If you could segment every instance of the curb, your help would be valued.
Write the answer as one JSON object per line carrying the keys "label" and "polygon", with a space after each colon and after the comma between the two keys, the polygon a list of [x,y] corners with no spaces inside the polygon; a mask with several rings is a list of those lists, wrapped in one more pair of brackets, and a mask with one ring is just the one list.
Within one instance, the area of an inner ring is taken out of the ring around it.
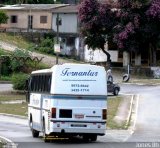
{"label": "curb", "polygon": [[131,113],[130,120],[130,125],[128,129],[132,132],[130,133],[133,134],[135,129],[137,119],[138,105],[139,99],[139,95],[135,95],[133,101]]}
{"label": "curb", "polygon": [[4,116],[13,117],[21,119],[27,119],[28,117],[18,115],[8,114],[4,113],[0,113],[0,115]]}
{"label": "curb", "polygon": [[149,86],[147,85],[152,86],[156,86],[160,85],[160,83],[153,83],[155,84],[151,83],[141,83],[135,82],[137,83],[131,82],[127,83],[120,83],[118,84],[129,85],[134,85],[145,86],[145,85]]}
{"label": "curb", "polygon": [[[17,148],[17,144],[16,144],[12,141],[9,139],[5,137],[0,136],[0,142],[1,142],[3,146],[1,147],[4,148]],[[3,145],[3,144],[4,144],[5,145]]]}
{"label": "curb", "polygon": [[129,124],[129,122],[132,116],[133,104],[133,100],[134,102],[135,95],[132,95],[132,97],[130,103],[129,111],[128,116],[127,118],[125,127],[127,127]]}

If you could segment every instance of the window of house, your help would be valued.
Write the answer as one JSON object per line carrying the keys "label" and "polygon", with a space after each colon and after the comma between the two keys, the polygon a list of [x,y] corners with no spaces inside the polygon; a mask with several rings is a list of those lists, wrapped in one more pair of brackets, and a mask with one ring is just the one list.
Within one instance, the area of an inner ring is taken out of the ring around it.
{"label": "window of house", "polygon": [[11,23],[17,23],[18,21],[18,17],[16,15],[12,15],[11,18]]}
{"label": "window of house", "polygon": [[47,16],[40,16],[40,23],[47,23]]}

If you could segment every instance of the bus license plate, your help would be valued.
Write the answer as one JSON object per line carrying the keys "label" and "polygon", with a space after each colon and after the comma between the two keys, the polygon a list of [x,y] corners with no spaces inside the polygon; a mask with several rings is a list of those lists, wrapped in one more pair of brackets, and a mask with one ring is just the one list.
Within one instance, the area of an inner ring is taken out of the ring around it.
{"label": "bus license plate", "polygon": [[75,114],[75,118],[80,119],[84,118],[84,115],[82,114]]}
{"label": "bus license plate", "polygon": [[87,127],[87,125],[79,124],[71,124],[71,127]]}

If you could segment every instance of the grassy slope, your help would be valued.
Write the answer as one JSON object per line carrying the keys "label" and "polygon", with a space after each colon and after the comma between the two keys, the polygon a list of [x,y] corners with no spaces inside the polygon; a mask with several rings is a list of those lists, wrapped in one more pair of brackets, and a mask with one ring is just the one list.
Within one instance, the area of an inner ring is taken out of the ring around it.
{"label": "grassy slope", "polygon": [[0,33],[0,40],[6,42],[7,42],[16,46],[19,48],[26,49],[28,48],[33,44],[29,42],[20,36],[17,36],[13,34],[5,33]]}

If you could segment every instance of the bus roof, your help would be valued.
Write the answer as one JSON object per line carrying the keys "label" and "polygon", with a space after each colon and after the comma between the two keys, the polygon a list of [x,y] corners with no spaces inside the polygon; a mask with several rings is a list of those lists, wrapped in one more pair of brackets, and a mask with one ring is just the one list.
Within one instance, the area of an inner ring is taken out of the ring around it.
{"label": "bus roof", "polygon": [[49,69],[45,69],[33,71],[31,74],[35,74],[44,73],[52,73],[54,68],[60,67],[64,65],[64,66],[68,65],[66,66],[78,66],[89,67],[87,66],[96,67],[103,68],[105,67],[95,65],[87,64],[79,64],[75,63],[77,64],[73,63],[65,63],[61,65],[55,65]]}
{"label": "bus roof", "polygon": [[51,73],[53,71],[50,69],[43,69],[41,70],[34,71],[30,74],[32,74],[45,73]]}

